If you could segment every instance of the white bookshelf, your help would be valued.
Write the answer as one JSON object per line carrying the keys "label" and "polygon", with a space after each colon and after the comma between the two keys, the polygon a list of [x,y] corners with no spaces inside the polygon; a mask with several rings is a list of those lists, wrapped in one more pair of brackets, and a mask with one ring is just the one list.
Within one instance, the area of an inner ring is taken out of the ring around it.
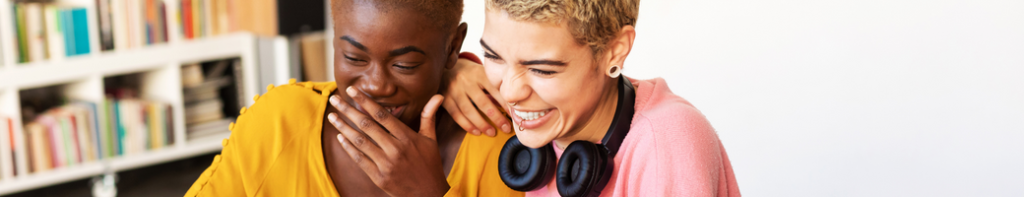
{"label": "white bookshelf", "polygon": [[[275,71],[288,69],[274,69],[287,63],[287,50],[287,44],[259,45],[261,38],[249,33],[236,33],[185,41],[178,33],[170,33],[167,43],[128,49],[116,49],[112,51],[100,51],[94,9],[89,10],[91,53],[84,55],[21,64],[16,61],[16,43],[11,0],[0,0],[0,117],[11,117],[14,122],[14,132],[20,135],[15,138],[25,145],[25,139],[20,139],[24,131],[21,114],[19,91],[29,89],[59,85],[63,95],[71,99],[99,102],[104,100],[104,79],[127,74],[141,74],[140,95],[142,99],[166,102],[171,106],[173,114],[174,143],[167,147],[142,153],[118,156],[90,163],[86,163],[35,173],[20,171],[13,177],[0,175],[0,196],[99,175],[109,170],[122,171],[219,151],[221,147],[221,140],[228,137],[228,128],[224,127],[225,133],[198,139],[187,140],[181,80],[181,66],[187,64],[235,58],[240,58],[241,73],[235,73],[242,78],[240,98],[252,98],[261,92],[266,82],[285,83],[287,79],[276,77],[272,79],[260,78],[260,69]],[[260,47],[274,47],[273,62],[260,62]],[[166,0],[168,19],[177,19],[178,0]],[[168,32],[178,32],[177,20],[168,20]],[[26,158],[17,158],[19,166],[27,166]],[[246,106],[253,104],[253,99],[244,99]],[[287,73],[273,73],[273,76],[288,76]],[[270,38],[280,44],[283,38]],[[10,148],[0,147],[0,151],[10,151]],[[12,159],[4,157],[0,161]]]}

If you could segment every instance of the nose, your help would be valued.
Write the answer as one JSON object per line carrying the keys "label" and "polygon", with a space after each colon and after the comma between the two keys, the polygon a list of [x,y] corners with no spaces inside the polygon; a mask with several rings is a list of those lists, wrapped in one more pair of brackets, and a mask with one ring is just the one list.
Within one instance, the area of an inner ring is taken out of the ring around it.
{"label": "nose", "polygon": [[396,87],[391,81],[391,76],[386,69],[379,65],[370,65],[371,68],[365,71],[354,86],[359,90],[367,94],[373,98],[379,98],[391,96],[396,93]]}
{"label": "nose", "polygon": [[525,100],[529,98],[532,93],[532,89],[529,82],[525,77],[526,72],[522,71],[516,68],[518,66],[509,66],[509,70],[505,72],[505,75],[502,80],[501,84],[499,88],[501,95],[507,102],[512,103],[520,103]]}

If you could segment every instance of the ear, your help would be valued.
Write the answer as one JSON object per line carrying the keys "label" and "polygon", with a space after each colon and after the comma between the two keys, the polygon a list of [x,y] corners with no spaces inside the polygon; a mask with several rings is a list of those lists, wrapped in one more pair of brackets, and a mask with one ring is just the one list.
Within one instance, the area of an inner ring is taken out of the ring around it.
{"label": "ear", "polygon": [[446,69],[452,69],[456,63],[458,59],[459,53],[460,55],[462,45],[467,34],[468,27],[467,23],[463,22],[457,27],[456,31],[453,36],[451,41],[448,58],[447,62],[445,66]]}
{"label": "ear", "polygon": [[608,63],[604,66],[602,71],[606,71],[612,67],[610,66],[619,66],[619,70],[624,68],[624,61],[631,51],[634,41],[636,33],[633,25],[627,25],[622,27],[618,33],[617,37],[610,41],[607,46],[605,53],[605,59]]}

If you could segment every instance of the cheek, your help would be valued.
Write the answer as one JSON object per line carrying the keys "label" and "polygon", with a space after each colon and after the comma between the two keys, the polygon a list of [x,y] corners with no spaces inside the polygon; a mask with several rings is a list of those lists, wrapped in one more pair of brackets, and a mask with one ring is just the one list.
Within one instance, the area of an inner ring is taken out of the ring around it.
{"label": "cheek", "polygon": [[536,95],[541,98],[544,102],[559,108],[566,107],[566,104],[571,104],[572,98],[576,91],[572,90],[576,88],[564,83],[565,81],[548,79],[543,79],[541,80],[535,80],[531,85]]}
{"label": "cheek", "polygon": [[423,64],[421,69],[427,69],[418,72],[412,75],[393,74],[393,77],[397,78],[400,85],[409,95],[409,96],[413,98],[412,101],[423,101],[421,102],[414,102],[418,104],[425,104],[431,96],[439,92],[442,72],[431,72],[433,68]]}
{"label": "cheek", "polygon": [[490,83],[495,87],[499,88],[500,91],[500,86],[503,78],[505,77],[504,74],[505,73],[503,67],[495,65],[488,64],[487,62],[484,62],[484,65],[485,73]]}
{"label": "cheek", "polygon": [[590,78],[588,74],[587,77],[583,76],[562,78],[546,79],[537,80],[533,88],[541,99],[559,109],[560,115],[565,118],[574,117],[585,117],[585,114],[590,113],[596,105],[596,101],[600,98],[601,87],[592,82],[597,80]]}

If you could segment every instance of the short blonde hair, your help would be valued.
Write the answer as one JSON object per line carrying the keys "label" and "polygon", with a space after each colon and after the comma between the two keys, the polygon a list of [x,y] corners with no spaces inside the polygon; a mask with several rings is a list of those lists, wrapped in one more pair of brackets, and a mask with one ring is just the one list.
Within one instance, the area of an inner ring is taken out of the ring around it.
{"label": "short blonde hair", "polygon": [[628,25],[635,26],[639,10],[639,0],[487,0],[487,10],[501,10],[507,12],[510,18],[521,21],[565,23],[577,43],[588,46],[597,54],[604,51],[608,42],[616,37],[621,28]]}

